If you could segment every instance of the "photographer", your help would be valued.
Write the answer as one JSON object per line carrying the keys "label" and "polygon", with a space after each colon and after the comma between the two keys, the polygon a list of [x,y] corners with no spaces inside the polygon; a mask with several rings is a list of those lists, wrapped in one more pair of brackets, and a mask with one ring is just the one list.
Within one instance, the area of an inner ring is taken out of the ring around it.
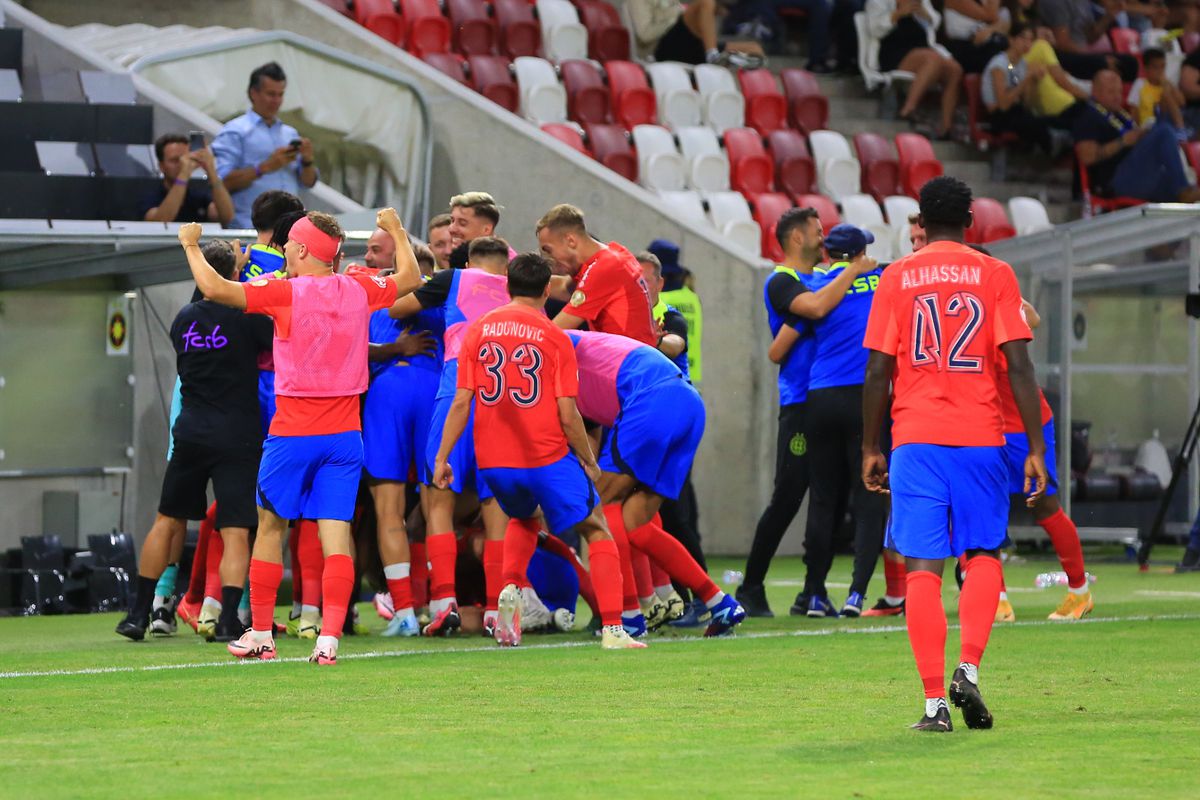
{"label": "photographer", "polygon": [[251,228],[251,208],[255,199],[266,190],[277,189],[298,195],[300,187],[312,187],[318,180],[311,140],[301,137],[296,129],[278,119],[286,87],[286,74],[276,62],[270,62],[254,70],[250,76],[248,91],[251,108],[247,113],[228,122],[213,142],[212,150],[216,157],[217,171],[232,195],[234,204],[233,227]]}
{"label": "photographer", "polygon": [[[155,152],[163,180],[154,192],[144,197],[140,208],[144,221],[175,222],[218,222],[228,226],[234,215],[233,200],[217,172],[214,155],[211,150],[204,146],[202,134],[192,134],[198,141],[192,142],[182,134],[170,133],[159,137],[154,144]],[[209,188],[189,187],[189,177],[198,168],[202,168],[208,176]],[[192,149],[198,143],[200,147]]]}

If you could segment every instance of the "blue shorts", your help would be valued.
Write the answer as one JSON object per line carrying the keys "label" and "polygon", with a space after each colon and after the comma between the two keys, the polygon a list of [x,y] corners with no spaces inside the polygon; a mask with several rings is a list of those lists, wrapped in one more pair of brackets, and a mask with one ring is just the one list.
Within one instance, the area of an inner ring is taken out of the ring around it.
{"label": "blue shorts", "polygon": [[481,470],[482,477],[503,510],[510,518],[525,519],[533,517],[540,506],[552,533],[567,532],[589,516],[599,501],[596,489],[573,453],[569,453],[556,462],[536,468],[490,468]]}
{"label": "blue shorts", "polygon": [[[1004,450],[1008,473],[1008,487],[1010,495],[1024,495],[1024,463],[1029,453],[1028,436],[1022,431],[1021,433],[1005,433],[1006,444]],[[1046,447],[1045,460],[1049,480],[1045,491],[1046,496],[1057,495],[1056,449],[1054,420],[1052,419],[1043,426],[1043,435]]]}
{"label": "blue shorts", "polygon": [[269,436],[269,427],[276,410],[275,385],[275,372],[271,370],[259,370],[258,393],[260,405],[261,424],[264,437]]}
{"label": "blue shorts", "polygon": [[670,499],[677,499],[688,476],[705,427],[705,409],[699,393],[681,378],[658,384],[636,394],[625,402],[612,428],[605,432],[598,464],[604,472],[630,475],[658,495]]}
{"label": "blue shorts", "polygon": [[363,463],[363,447],[361,434],[358,430],[313,436],[269,436],[265,442],[258,475],[257,504],[287,520],[312,519],[353,521]]}
{"label": "blue shorts", "polygon": [[940,559],[960,555],[969,550],[993,550],[999,548],[1007,535],[1009,505],[1006,462],[1002,447],[958,447],[913,443],[900,446],[893,451],[889,471],[892,507],[887,534],[887,546],[909,558]]}
{"label": "blue shorts", "polygon": [[553,553],[539,548],[535,550],[527,568],[527,577],[539,597],[551,612],[564,607],[574,614],[579,594],[579,580],[574,568],[567,560]]}
{"label": "blue shorts", "polygon": [[393,366],[382,371],[370,384],[363,407],[364,464],[369,477],[378,480],[408,482],[412,468],[416,469],[418,482],[428,481],[424,453],[428,441],[435,396],[438,388],[439,373],[425,368],[406,366]]}
{"label": "blue shorts", "polygon": [[[474,401],[464,430],[451,452],[448,461],[453,473],[453,480],[449,488],[458,495],[474,491],[481,502],[494,496],[484,480],[480,476],[475,457],[473,429],[474,411]],[[435,402],[431,419],[426,449],[425,473],[428,481],[432,476],[437,454],[440,447],[444,425],[453,401],[453,395],[448,396],[439,396]]]}

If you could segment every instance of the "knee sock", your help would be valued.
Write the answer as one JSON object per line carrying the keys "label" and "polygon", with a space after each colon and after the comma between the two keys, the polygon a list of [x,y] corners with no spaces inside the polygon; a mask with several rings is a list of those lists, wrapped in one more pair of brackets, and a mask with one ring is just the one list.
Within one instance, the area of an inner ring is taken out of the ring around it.
{"label": "knee sock", "polygon": [[527,572],[528,566],[537,547],[539,538],[539,527],[536,521],[511,518],[507,526],[502,551],[502,566],[500,578],[500,589],[509,584],[521,587],[528,585]]}
{"label": "knee sock", "polygon": [[675,590],[669,575],[664,569],[654,561],[650,561],[651,578],[654,589],[659,598],[666,601]]}
{"label": "knee sock", "polygon": [[346,619],[355,580],[354,564],[349,555],[339,554],[325,557],[321,580],[324,605],[321,630],[321,636],[340,638]]}
{"label": "knee sock", "polygon": [[455,569],[457,554],[457,542],[454,532],[446,532],[427,536],[426,547],[431,568],[431,583],[430,590],[431,602],[441,600],[455,600]]}
{"label": "knee sock", "polygon": [[663,567],[669,575],[685,585],[710,607],[714,600],[718,600],[724,595],[719,588],[689,554],[685,547],[661,528],[661,521],[657,514],[651,521],[629,533],[630,544],[644,552]]}
{"label": "knee sock", "polygon": [[292,579],[292,608],[291,617],[298,617],[302,610],[302,575],[300,567],[299,544],[299,526],[294,524],[289,528],[288,541],[288,551],[290,556]]}
{"label": "knee sock", "polygon": [[636,583],[632,565],[630,544],[623,520],[622,509],[620,504],[615,503],[604,506],[605,516],[619,555],[621,576],[622,606],[622,612],[640,613],[640,607],[637,600]]}
{"label": "knee sock", "polygon": [[410,546],[411,556],[411,583],[413,595],[413,602],[416,607],[423,607],[429,604],[429,574],[428,559],[425,542],[412,542]]}
{"label": "knee sock", "polygon": [[598,605],[601,624],[608,626],[621,625],[623,572],[618,548],[615,541],[603,540],[590,544],[589,549],[589,558]]}
{"label": "knee sock", "polygon": [[130,609],[130,613],[132,617],[143,624],[147,622],[151,612],[155,587],[158,581],[158,577],[146,577],[139,574],[137,578],[136,588]]}
{"label": "knee sock", "polygon": [[239,621],[238,612],[244,594],[242,586],[222,586],[221,592],[222,606],[219,622],[223,627],[232,627]]}
{"label": "knee sock", "polygon": [[411,568],[409,562],[399,562],[384,567],[384,574],[391,597],[395,615],[401,619],[413,615],[413,596],[411,578]]}
{"label": "knee sock", "polygon": [[[483,564],[485,577],[486,611],[497,611],[498,597],[504,586],[505,540],[485,540],[483,550]],[[516,581],[519,588],[520,582]]]}
{"label": "knee sock", "polygon": [[644,606],[652,602],[655,593],[651,574],[650,559],[640,550],[631,546],[631,560],[635,579],[637,596],[640,604]]}
{"label": "knee sock", "polygon": [[176,582],[179,569],[179,563],[172,563],[167,566],[157,583],[154,593],[155,598],[154,605],[155,609],[162,604],[160,597],[163,602],[174,595]]}
{"label": "knee sock", "polygon": [[250,597],[253,630],[264,636],[272,636],[274,629],[274,611],[277,593],[283,574],[283,565],[262,561],[252,558],[249,567]]}
{"label": "knee sock", "polygon": [[1071,590],[1081,593],[1087,590],[1088,586],[1081,545],[1075,524],[1061,508],[1054,514],[1038,523],[1047,533],[1068,579],[1068,585]]}
{"label": "knee sock", "polygon": [[299,524],[298,547],[300,563],[302,595],[301,596],[302,610],[312,613],[320,609],[323,597],[323,580],[325,556],[319,537],[317,523],[313,520],[302,520]]}
{"label": "knee sock", "polygon": [[961,649],[960,662],[979,666],[993,626],[1000,592],[1003,585],[1003,574],[1000,560],[989,556],[977,555],[969,560],[969,574],[965,580],[959,602]]}
{"label": "knee sock", "polygon": [[207,571],[207,553],[211,540],[215,533],[216,502],[208,508],[205,519],[200,523],[199,536],[195,553],[193,559],[189,585],[185,598],[188,603],[194,605],[203,602]]}
{"label": "knee sock", "polygon": [[563,541],[552,534],[548,534],[546,538],[540,543],[543,549],[568,561],[574,570],[579,583],[579,592],[595,616],[599,616],[599,609],[592,579],[576,553]]}
{"label": "knee sock", "polygon": [[223,539],[217,530],[213,535],[208,546],[204,594],[204,598],[219,602],[221,595],[220,564],[223,557],[224,547]]}
{"label": "knee sock", "polygon": [[907,630],[926,699],[945,697],[945,647],[947,632],[947,623],[941,595],[942,580],[940,576],[928,571],[907,572],[906,616]]}
{"label": "knee sock", "polygon": [[903,560],[893,560],[885,554],[883,558],[886,590],[886,600],[893,601],[903,600],[906,595],[906,566]]}

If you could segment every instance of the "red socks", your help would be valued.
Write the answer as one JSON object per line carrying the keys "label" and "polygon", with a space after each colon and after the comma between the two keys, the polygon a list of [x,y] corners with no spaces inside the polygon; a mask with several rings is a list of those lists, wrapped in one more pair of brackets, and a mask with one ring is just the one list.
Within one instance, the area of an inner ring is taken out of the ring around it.
{"label": "red socks", "polygon": [[[622,605],[622,610],[640,613],[640,608],[636,594],[636,582],[632,565],[630,544],[623,520],[621,505],[615,503],[604,506],[604,512],[610,532],[613,537],[619,556],[621,577]],[[594,582],[599,593],[598,580]]]}
{"label": "red socks", "polygon": [[485,575],[486,611],[496,611],[498,606],[498,597],[504,585],[505,547],[505,540],[485,540],[483,550],[483,566]]}
{"label": "red socks", "polygon": [[1047,533],[1058,556],[1061,565],[1068,578],[1068,586],[1077,589],[1086,585],[1087,581],[1081,545],[1075,524],[1061,508],[1054,514],[1038,523]]}
{"label": "red socks", "polygon": [[355,576],[353,561],[349,555],[338,554],[326,557],[321,580],[324,604],[322,617],[321,636],[341,637],[353,588]]}
{"label": "red socks", "polygon": [[631,560],[635,579],[637,598],[648,598],[654,594],[654,586],[651,574],[651,563],[649,558],[640,550],[636,548],[631,548]]}
{"label": "red socks", "polygon": [[457,555],[457,541],[454,532],[447,532],[427,536],[425,544],[431,566],[431,579],[430,594],[432,601],[455,597],[455,567]]}
{"label": "red socks", "polygon": [[622,566],[616,541],[602,540],[589,545],[589,559],[602,625],[620,625],[622,606]]}
{"label": "red socks", "polygon": [[298,523],[297,550],[300,564],[301,584],[301,604],[320,608],[322,604],[325,559],[324,552],[319,538],[317,521],[311,520],[302,520]]}
{"label": "red socks", "polygon": [[222,595],[221,591],[222,587],[220,576],[220,563],[223,556],[224,546],[223,539],[215,529],[211,536],[206,557],[206,572],[204,586],[204,596],[220,599]]}
{"label": "red socks", "polygon": [[252,619],[252,630],[263,633],[274,633],[274,611],[277,593],[283,574],[283,565],[279,563],[271,563],[252,558],[249,567],[250,599]]}
{"label": "red socks", "polygon": [[630,544],[645,553],[664,568],[671,577],[678,580],[706,603],[720,592],[719,588],[689,554],[684,546],[662,529],[660,516],[656,515],[650,522],[629,533]]}
{"label": "red socks", "polygon": [[207,553],[209,545],[215,531],[215,524],[216,502],[208,508],[205,519],[200,523],[198,543],[193,558],[189,584],[185,597],[186,602],[193,604],[198,604],[202,602],[206,585],[207,567]]}
{"label": "red socks", "polygon": [[[942,578],[929,571],[909,571],[906,577],[906,620],[908,634],[926,699],[945,697],[945,648],[947,633],[947,623],[941,595]],[[993,616],[998,596],[998,590],[992,593]]]}
{"label": "red socks", "polygon": [[407,563],[399,563],[392,565],[384,566],[384,574],[395,612],[413,608],[413,594],[411,578],[411,565]]}
{"label": "red socks", "polygon": [[650,561],[651,580],[652,584],[655,588],[670,585],[672,582],[670,576],[662,567],[655,562]]}
{"label": "red socks", "polygon": [[[501,572],[500,588],[511,583],[519,587],[528,586],[527,573],[528,566],[538,545],[539,526],[537,520],[511,518],[507,526],[503,546],[503,566]],[[485,559],[487,543],[485,543]]]}
{"label": "red socks", "polygon": [[[988,556],[978,555],[969,559],[969,569],[965,578],[959,602],[959,614],[961,629],[961,650],[960,661],[979,666],[993,626],[1000,592],[1003,585],[1003,575],[1000,560]],[[910,594],[907,613],[912,615]]]}
{"label": "red socks", "polygon": [[410,546],[411,569],[410,573],[413,601],[416,607],[423,607],[428,605],[429,599],[429,578],[428,559],[425,542],[412,542]]}
{"label": "red socks", "polygon": [[906,595],[906,567],[904,559],[894,560],[885,553],[883,557],[883,562],[886,588],[885,593],[890,597],[903,599]]}

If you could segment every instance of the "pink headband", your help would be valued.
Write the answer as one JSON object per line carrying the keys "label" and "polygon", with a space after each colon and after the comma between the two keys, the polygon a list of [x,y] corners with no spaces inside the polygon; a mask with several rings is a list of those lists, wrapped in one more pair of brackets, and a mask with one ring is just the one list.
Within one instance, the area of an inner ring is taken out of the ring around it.
{"label": "pink headband", "polygon": [[335,259],[340,246],[340,240],[318,229],[306,216],[293,224],[288,236],[289,240],[306,246],[311,254],[317,259],[326,263],[332,264]]}

